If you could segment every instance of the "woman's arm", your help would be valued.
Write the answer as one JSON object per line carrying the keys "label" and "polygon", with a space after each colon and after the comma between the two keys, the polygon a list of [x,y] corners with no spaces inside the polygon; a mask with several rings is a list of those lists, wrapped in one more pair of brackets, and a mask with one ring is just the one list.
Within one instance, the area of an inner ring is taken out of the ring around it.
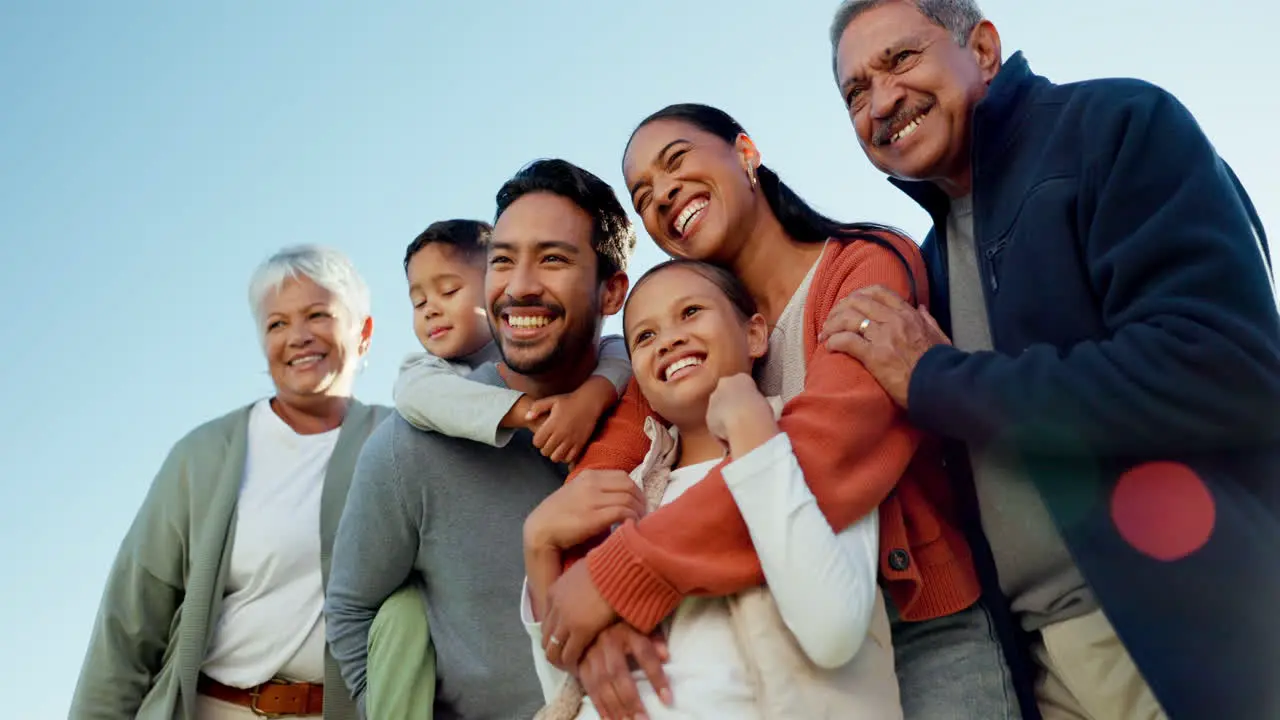
{"label": "woman's arm", "polygon": [[649,441],[644,431],[644,420],[654,413],[643,397],[637,384],[633,380],[628,382],[625,392],[613,412],[605,421],[599,435],[587,448],[566,481],[571,483],[587,470],[619,470],[628,473],[643,462]]}
{"label": "woman's arm", "polygon": [[161,669],[173,619],[183,599],[186,556],[189,528],[189,505],[185,489],[190,480],[186,467],[189,459],[181,443],[172,450],[157,475],[120,548],[109,575],[71,704],[69,720],[132,720]]}
{"label": "woman's arm", "polygon": [[786,434],[779,434],[722,468],[725,481],[747,527],[767,583],[785,623],[809,658],[822,668],[837,668],[850,662],[866,637],[875,603],[879,538],[878,514],[874,510],[838,534],[831,529],[807,483]]}

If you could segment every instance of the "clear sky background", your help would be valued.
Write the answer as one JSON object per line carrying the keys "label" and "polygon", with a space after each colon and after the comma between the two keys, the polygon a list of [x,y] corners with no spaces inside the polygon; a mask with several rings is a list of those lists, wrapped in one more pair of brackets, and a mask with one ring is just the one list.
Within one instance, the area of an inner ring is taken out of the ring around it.
{"label": "clear sky background", "polygon": [[[339,3],[318,1],[194,3],[2,0],[0,17],[0,302],[8,322],[0,364],[0,686],[5,718],[44,720],[65,716],[106,571],[163,455],[175,440],[199,423],[271,392],[245,300],[248,275],[258,262],[281,246],[303,242],[327,243],[350,253],[372,287],[376,329],[370,365],[356,388],[363,401],[387,403],[397,361],[415,346],[400,261],[406,244],[433,220],[460,215],[492,219],[494,193],[504,179],[532,158],[558,155],[591,169],[621,190],[620,156],[629,131],[642,116],[670,102],[699,101],[722,106],[751,130],[767,162],[804,197],[837,218],[890,222],[923,237],[927,217],[879,176],[860,153],[831,77],[827,27],[835,0],[436,2]],[[1248,188],[1274,237],[1280,216],[1274,4],[1257,0],[1209,4],[1172,0],[1081,0],[1071,3],[988,0],[983,7],[1002,32],[1006,55],[1023,48],[1035,70],[1061,82],[1101,76],[1139,76],[1167,87],[1188,105]],[[643,232],[632,268],[639,273],[661,257]]]}

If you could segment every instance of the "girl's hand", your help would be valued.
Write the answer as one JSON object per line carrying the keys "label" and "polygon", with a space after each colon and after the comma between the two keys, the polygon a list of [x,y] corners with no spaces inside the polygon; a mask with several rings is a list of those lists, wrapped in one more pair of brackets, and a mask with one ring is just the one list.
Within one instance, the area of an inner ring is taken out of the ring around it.
{"label": "girl's hand", "polygon": [[625,472],[613,470],[587,470],[550,495],[531,512],[524,523],[524,543],[527,550],[543,548],[559,551],[570,549],[628,519],[638,520],[645,512],[645,500],[642,492]]}
{"label": "girl's hand", "polygon": [[585,692],[591,699],[602,719],[645,717],[645,709],[631,670],[633,664],[642,669],[664,704],[669,707],[674,703],[663,665],[670,659],[665,640],[659,632],[647,637],[623,621],[619,621],[599,634],[594,643],[587,649],[578,667],[577,675]]}
{"label": "girl's hand", "polygon": [[727,446],[732,457],[742,457],[780,432],[775,419],[773,409],[761,393],[750,375],[741,373],[720,379],[709,400],[707,414],[707,423],[709,431]]}

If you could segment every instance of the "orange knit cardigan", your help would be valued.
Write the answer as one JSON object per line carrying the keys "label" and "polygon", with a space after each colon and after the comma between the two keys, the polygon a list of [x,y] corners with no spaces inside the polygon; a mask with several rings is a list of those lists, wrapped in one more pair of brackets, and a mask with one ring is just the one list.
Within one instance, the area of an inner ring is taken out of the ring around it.
{"label": "orange knit cardigan", "polygon": [[[817,269],[804,309],[806,373],[805,390],[786,404],[779,425],[790,436],[795,453],[821,510],[835,529],[843,529],[878,506],[880,510],[882,582],[904,620],[922,620],[949,615],[971,606],[981,593],[969,549],[957,525],[955,504],[936,441],[916,429],[858,360],[817,343],[818,334],[835,303],[856,289],[880,284],[907,298],[912,290],[907,270],[895,253],[868,241],[831,239]],[[764,576],[745,525],[718,467],[676,501],[635,522],[628,521],[586,555],[593,582],[622,619],[648,633],[688,595],[729,595],[764,583]],[[630,470],[642,463],[649,445],[643,422],[652,412],[633,380],[618,406],[567,481],[586,469]],[[905,237],[883,234],[908,260],[918,297],[928,297],[927,276],[918,246]]]}

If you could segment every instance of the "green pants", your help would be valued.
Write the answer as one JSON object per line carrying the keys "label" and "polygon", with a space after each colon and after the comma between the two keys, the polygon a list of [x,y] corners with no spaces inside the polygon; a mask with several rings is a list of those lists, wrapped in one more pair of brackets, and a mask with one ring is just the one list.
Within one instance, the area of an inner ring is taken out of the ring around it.
{"label": "green pants", "polygon": [[436,687],[435,652],[431,642],[424,598],[421,586],[411,583],[394,592],[378,610],[370,631],[368,653],[365,703],[367,716],[372,720],[431,720]]}

